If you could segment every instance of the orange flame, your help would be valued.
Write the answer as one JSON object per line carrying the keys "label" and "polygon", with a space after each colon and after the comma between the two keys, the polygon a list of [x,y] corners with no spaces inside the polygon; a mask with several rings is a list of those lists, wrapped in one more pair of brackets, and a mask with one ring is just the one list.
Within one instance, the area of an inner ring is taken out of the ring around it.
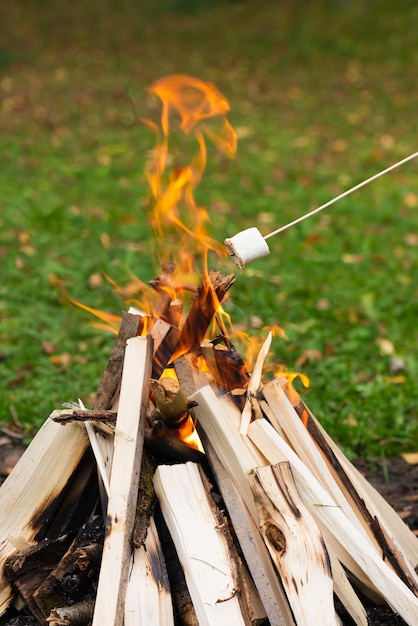
{"label": "orange flame", "polygon": [[[220,256],[226,256],[224,246],[206,234],[206,225],[209,219],[206,209],[198,205],[194,196],[194,191],[201,179],[206,166],[207,154],[205,135],[222,151],[231,158],[235,156],[237,145],[237,135],[225,116],[230,108],[227,100],[213,84],[185,75],[173,75],[160,79],[150,86],[149,91],[161,99],[162,107],[160,127],[147,119],[145,123],[157,134],[157,142],[146,168],[146,172],[153,199],[149,220],[158,241],[160,250],[165,255],[170,254],[169,246],[173,241],[173,231],[176,236],[175,243],[177,247],[176,262],[178,272],[182,277],[189,276],[196,279],[196,255],[203,259],[204,271],[207,275],[207,255],[209,250],[213,250]],[[179,119],[179,128],[184,134],[193,136],[197,144],[197,149],[189,164],[170,167],[174,157],[169,147],[170,126]],[[221,128],[216,128],[211,118],[221,118]],[[160,263],[167,259],[159,258]]]}

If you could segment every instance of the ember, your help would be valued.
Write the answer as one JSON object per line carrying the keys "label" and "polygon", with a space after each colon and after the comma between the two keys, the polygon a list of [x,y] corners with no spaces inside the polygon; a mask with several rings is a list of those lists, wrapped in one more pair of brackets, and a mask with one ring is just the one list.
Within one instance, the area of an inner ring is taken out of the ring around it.
{"label": "ember", "polygon": [[[290,377],[279,374],[265,382],[265,362],[272,338],[269,333],[253,367],[245,362],[226,327],[223,305],[235,278],[207,268],[209,251],[222,254],[222,247],[204,234],[205,213],[195,204],[192,191],[202,175],[206,154],[204,135],[231,156],[236,148],[235,135],[226,118],[228,103],[214,86],[182,75],[160,80],[150,88],[162,100],[161,141],[156,147],[147,168],[156,210],[149,216],[156,233],[166,242],[192,254],[182,254],[178,264],[160,257],[162,272],[145,290],[155,301],[123,313],[114,348],[90,409],[81,404],[53,412],[0,489],[0,613],[4,624],[26,623],[30,614],[38,624],[112,626],[129,625],[221,625],[320,626],[347,623],[366,625],[368,612],[380,604],[411,626],[418,624],[418,540],[388,504],[355,469],[317,421],[294,388]],[[167,171],[169,130],[173,111],[180,119],[180,129],[196,135],[198,150],[190,165],[173,172]],[[182,218],[191,211],[197,222],[187,227]],[[211,115],[221,119],[220,130],[209,126]],[[196,254],[203,257],[201,277],[196,270]],[[115,323],[113,318],[100,313],[102,321]]]}

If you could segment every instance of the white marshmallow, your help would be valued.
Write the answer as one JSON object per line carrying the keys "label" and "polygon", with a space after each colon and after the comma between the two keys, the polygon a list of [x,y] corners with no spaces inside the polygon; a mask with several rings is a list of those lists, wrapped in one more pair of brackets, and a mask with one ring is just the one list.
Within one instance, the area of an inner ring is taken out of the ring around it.
{"label": "white marshmallow", "polygon": [[269,248],[264,238],[256,227],[252,227],[238,233],[233,237],[225,239],[224,243],[229,255],[238,266],[243,270],[247,263],[251,262],[260,258],[267,256],[270,252]]}

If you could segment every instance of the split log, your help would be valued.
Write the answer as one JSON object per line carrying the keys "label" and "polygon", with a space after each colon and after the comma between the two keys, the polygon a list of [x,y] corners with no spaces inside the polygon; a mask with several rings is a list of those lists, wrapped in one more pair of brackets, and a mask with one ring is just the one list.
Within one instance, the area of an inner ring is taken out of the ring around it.
{"label": "split log", "polygon": [[[4,566],[8,558],[24,547],[27,547],[42,538],[42,533],[46,523],[50,524],[60,504],[65,487],[69,485],[88,447],[88,438],[84,430],[73,424],[69,424],[64,427],[48,419],[28,447],[10,475],[0,488],[0,616],[6,610],[12,598],[11,588],[4,578]],[[117,391],[120,380],[126,340],[137,334],[140,323],[139,317],[124,312],[117,340],[93,402],[93,410],[108,410]]]}
{"label": "split log", "polygon": [[209,373],[213,378],[218,387],[219,393],[227,393],[236,389],[246,389],[250,379],[248,372],[240,354],[226,337],[221,336],[214,340],[206,340],[202,342],[200,349],[207,365]]}
{"label": "split log", "polygon": [[262,620],[265,612],[271,626],[284,626],[288,623],[294,624],[289,613],[287,622],[284,618],[272,591],[270,580],[275,581],[275,573],[265,545],[256,525],[231,478],[219,459],[205,432],[199,429],[201,438],[210,467],[219,488],[243,554],[265,611],[255,610],[252,619],[255,624]]}
{"label": "split log", "polygon": [[241,413],[233,401],[226,397],[219,399],[210,386],[206,386],[193,394],[189,399],[197,402],[197,406],[194,410],[198,418],[198,422],[213,447],[220,462],[235,484],[239,496],[243,501],[248,512],[248,518],[247,522],[254,537],[254,542],[259,554],[259,558],[268,581],[267,592],[270,596],[264,607],[271,622],[272,626],[294,626],[294,621],[282,587],[272,566],[271,561],[257,526],[258,522],[258,515],[248,478],[248,473],[254,468],[267,463],[265,458],[252,443],[249,439],[240,435]]}
{"label": "split log", "polygon": [[334,609],[332,576],[329,557],[321,534],[314,520],[301,500],[294,482],[289,463],[285,462],[276,465],[256,468],[251,475],[251,484],[259,516],[261,530],[272,559],[279,573],[298,626],[335,626],[338,622]]}
{"label": "split log", "polygon": [[189,354],[175,359],[173,363],[174,368],[184,394],[188,397],[198,389],[208,384],[208,376],[197,369],[196,362],[196,356]]}
{"label": "split log", "polygon": [[[322,486],[310,472],[295,453],[281,438],[269,423],[263,419],[258,419],[251,423],[247,434],[272,464],[285,460],[290,462],[298,490],[305,505],[316,520],[324,536],[329,550],[336,549],[339,543],[354,559],[356,564],[395,612],[399,613],[408,624],[415,624],[418,613],[418,600],[410,590],[381,558],[377,553],[373,545],[348,519]],[[334,537],[334,543],[330,545],[329,536]]]}
{"label": "split log", "polygon": [[151,369],[152,339],[148,336],[132,338],[127,341],[115,434],[115,438],[107,516],[107,526],[93,622],[93,626],[120,626],[123,622],[123,611],[131,552],[131,543],[135,512],[135,504],[139,481],[146,415],[149,393],[149,384]]}
{"label": "split log", "polygon": [[178,343],[179,337],[179,330],[162,320],[157,320],[154,324],[150,332],[154,342],[154,356],[152,370],[152,378],[158,379],[161,375],[169,362]]}
{"label": "split log", "polygon": [[235,483],[254,520],[259,521],[252,492],[249,483],[247,473],[255,467],[266,464],[266,459],[252,443],[249,439],[242,437],[239,433],[239,426],[241,419],[241,413],[235,404],[228,397],[218,398],[210,386],[206,386],[192,395],[189,399],[198,403],[194,411],[203,430],[213,446],[221,462]]}
{"label": "split log", "polygon": [[154,477],[154,484],[164,518],[172,536],[186,579],[200,626],[210,626],[230,624],[249,626],[240,606],[239,592],[235,570],[239,566],[230,551],[229,544],[225,537],[226,533],[225,521],[214,512],[214,505],[203,482],[197,465],[190,463],[183,465],[159,466]]}
{"label": "split log", "polygon": [[261,417],[261,413],[257,415],[258,405],[256,401],[256,397],[260,388],[263,367],[269,351],[272,339],[272,332],[270,331],[258,355],[254,368],[252,376],[247,389],[247,397],[244,408],[242,412],[240,431],[240,435],[246,435],[252,417]]}
{"label": "split log", "polygon": [[178,358],[190,352],[198,350],[203,340],[207,330],[220,305],[226,296],[228,291],[236,279],[233,274],[225,276],[219,272],[209,271],[208,275],[198,289],[185,322],[181,330],[179,340],[175,352],[174,358]]}
{"label": "split log", "polygon": [[124,626],[149,626],[153,624],[160,626],[174,626],[174,620],[170,589],[166,568],[154,519],[151,518],[146,538],[143,545],[135,549],[132,556],[125,603]]}
{"label": "split log", "polygon": [[0,616],[6,610],[12,598],[12,592],[9,584],[4,577],[4,567],[7,560],[20,549],[22,542],[24,547],[31,545],[39,535],[40,530],[45,527],[45,516],[50,520],[58,507],[61,495],[79,464],[88,445],[88,439],[84,430],[73,424],[69,424],[63,427],[47,419],[17,464],[0,489]]}
{"label": "split log", "polygon": [[141,325],[141,316],[122,311],[122,320],[116,342],[110,357],[98,389],[92,404],[92,410],[107,410],[112,406],[114,398],[119,388],[122,375],[122,370],[126,345],[128,339],[139,334]]}
{"label": "split log", "polygon": [[411,562],[408,558],[408,549],[404,550],[384,515],[380,514],[370,498],[361,488],[353,473],[351,479],[341,466],[331,448],[307,411],[303,413],[307,422],[306,428],[282,388],[283,381],[279,379],[270,383],[264,387],[263,392],[270,406],[278,417],[280,423],[297,454],[332,496],[336,502],[340,506],[352,523],[370,537],[385,559],[389,563],[400,578],[418,595],[418,577]]}
{"label": "split log", "polygon": [[155,518],[169,580],[176,624],[178,622],[183,626],[199,626],[197,617],[187,585],[184,573],[172,538],[159,506],[155,508]]}

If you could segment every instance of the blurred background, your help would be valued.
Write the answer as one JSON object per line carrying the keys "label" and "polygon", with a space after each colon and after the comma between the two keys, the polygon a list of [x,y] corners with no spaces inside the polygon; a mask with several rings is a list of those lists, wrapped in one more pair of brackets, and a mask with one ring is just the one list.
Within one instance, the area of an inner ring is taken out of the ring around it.
{"label": "blurred background", "polygon": [[[61,0],[51,2],[17,0],[0,5],[0,270],[0,422],[20,422],[28,439],[54,408],[79,397],[88,403],[96,389],[114,342],[112,335],[91,326],[91,315],[72,305],[64,295],[117,316],[126,307],[109,279],[122,286],[137,276],[146,283],[160,272],[150,252],[151,235],[146,213],[149,194],[144,168],[156,138],[142,119],[158,120],[160,106],[146,90],[155,80],[172,73],[188,74],[215,84],[231,104],[228,117],[239,138],[237,158],[231,161],[209,145],[207,169],[196,195],[210,215],[209,233],[220,241],[251,225],[266,233],[312,209],[418,149],[418,48],[416,44],[417,5],[415,1],[361,0],[205,1]],[[349,456],[380,457],[418,449],[418,329],[418,161],[413,161],[311,219],[270,240],[271,255],[241,272],[226,259],[220,269],[238,274],[227,305],[234,324],[264,337],[264,326],[281,325],[288,338],[275,337],[272,361],[306,374],[312,381],[303,398]]]}

